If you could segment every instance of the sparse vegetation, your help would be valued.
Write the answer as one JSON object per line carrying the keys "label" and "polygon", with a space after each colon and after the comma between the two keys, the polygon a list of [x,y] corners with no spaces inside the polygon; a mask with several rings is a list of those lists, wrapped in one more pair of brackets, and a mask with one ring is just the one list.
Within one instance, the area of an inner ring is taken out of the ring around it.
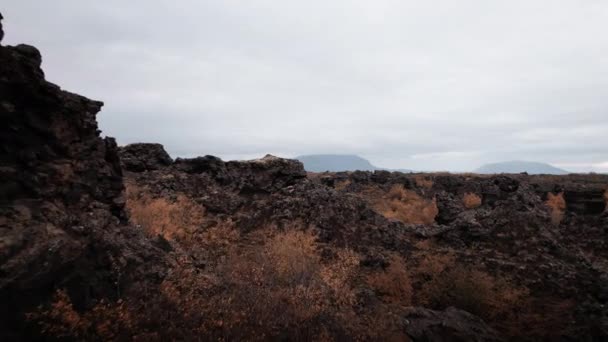
{"label": "sparse vegetation", "polygon": [[[146,189],[129,184],[127,188],[127,207],[132,221],[151,237],[162,236],[176,249],[170,272],[154,293],[141,298],[134,296],[116,301],[100,301],[85,310],[76,310],[66,291],[57,291],[53,302],[28,315],[45,334],[63,338],[117,340],[155,340],[201,338],[208,340],[264,340],[287,336],[296,340],[338,340],[345,336],[366,339],[404,338],[397,323],[400,308],[414,305],[442,310],[452,305],[477,315],[509,336],[520,336],[525,325],[532,336],[547,336],[547,329],[559,336],[562,320],[572,320],[573,302],[557,298],[538,298],[509,278],[488,273],[482,266],[460,262],[455,251],[442,249],[430,239],[416,241],[416,253],[409,257],[393,252],[386,253],[387,267],[361,268],[359,254],[350,249],[320,244],[311,229],[302,224],[279,228],[273,225],[243,235],[229,218],[206,225],[204,207],[181,193],[170,198],[152,197]],[[367,188],[363,195],[382,215],[409,223],[432,224],[438,211],[435,202],[401,185],[393,185],[387,192],[379,188]],[[556,225],[562,219],[565,208],[563,193],[549,193],[546,201]],[[370,289],[378,303],[361,311],[357,307],[360,294]],[[465,193],[461,201],[466,208],[471,209],[481,206],[482,198],[474,193]],[[203,255],[203,268],[194,260]],[[335,186],[348,187],[350,181]]]}
{"label": "sparse vegetation", "polygon": [[374,272],[367,276],[367,284],[373,289],[388,303],[395,303],[407,306],[412,304],[412,300],[413,290],[409,274],[407,270],[408,268],[403,258],[397,255],[392,255],[390,259],[390,264],[386,269]]}
{"label": "sparse vegetation", "polygon": [[124,331],[128,331],[133,329],[133,319],[130,311],[122,300],[114,303],[107,303],[102,301],[89,310],[83,313],[77,312],[74,308],[70,298],[65,291],[59,290],[55,293],[52,304],[45,308],[41,307],[38,311],[29,314],[28,318],[38,324],[43,333],[60,338],[75,338],[78,340],[115,340],[119,338]]}
{"label": "sparse vegetation", "polygon": [[566,207],[566,203],[563,192],[557,194],[549,193],[547,195],[547,199],[545,203],[550,209],[551,213],[551,222],[555,225],[560,224],[563,219]]}
{"label": "sparse vegetation", "polygon": [[478,195],[474,193],[468,193],[468,192],[463,195],[463,205],[468,209],[473,209],[478,207],[481,206],[482,202],[482,198]]}
{"label": "sparse vegetation", "polygon": [[[395,252],[387,253],[387,267],[361,268],[359,254],[350,249],[320,244],[312,230],[302,225],[279,228],[273,225],[242,235],[228,219],[205,228],[204,208],[182,195],[176,196],[174,200],[150,197],[145,190],[130,186],[127,205],[133,221],[150,236],[163,235],[176,249],[170,272],[154,294],[115,301],[101,301],[86,310],[75,310],[66,291],[59,291],[51,304],[31,313],[28,318],[38,324],[43,332],[59,338],[153,340],[201,338],[207,340],[264,340],[287,336],[296,340],[338,340],[345,336],[367,339],[405,338],[396,322],[400,308],[415,305],[441,310],[453,306],[474,313],[510,336],[521,336],[520,327],[527,325],[540,337],[547,328],[555,329],[558,337],[560,320],[573,318],[566,312],[574,304],[560,299],[548,299],[544,302],[530,295],[528,289],[507,278],[490,274],[478,265],[459,263],[456,251],[441,249],[431,240],[418,240],[415,254],[407,258]],[[379,208],[407,222],[431,222],[437,210],[433,202],[401,186],[393,186],[386,194],[377,189],[367,190]],[[363,312],[357,311],[358,296],[368,288],[380,301]],[[469,192],[462,197],[466,208],[473,208],[480,204],[482,198]],[[200,249],[206,250],[205,268],[196,265],[192,254]],[[565,206],[562,195],[549,195],[548,205],[559,209]]]}
{"label": "sparse vegetation", "polygon": [[150,236],[154,237],[160,235],[169,240],[178,240],[183,243],[190,241],[190,242],[202,223],[204,218],[204,208],[183,194],[179,194],[172,200],[165,198],[153,198],[149,194],[136,186],[131,184],[127,184],[127,208],[132,223],[139,225]]}
{"label": "sparse vegetation", "polygon": [[434,183],[432,179],[428,176],[418,175],[414,175],[414,180],[417,186],[426,189],[430,189],[432,188]]}
{"label": "sparse vegetation", "polygon": [[351,183],[352,182],[348,179],[340,181],[339,181],[335,183],[334,188],[337,190],[342,191],[346,189]]}
{"label": "sparse vegetation", "polygon": [[388,218],[395,219],[405,223],[418,224],[433,224],[438,213],[438,210],[435,197],[432,200],[426,199],[419,195],[414,190],[405,189],[403,185],[394,185],[386,192],[377,188],[369,188],[364,191],[363,197],[368,200],[374,209],[383,215]]}

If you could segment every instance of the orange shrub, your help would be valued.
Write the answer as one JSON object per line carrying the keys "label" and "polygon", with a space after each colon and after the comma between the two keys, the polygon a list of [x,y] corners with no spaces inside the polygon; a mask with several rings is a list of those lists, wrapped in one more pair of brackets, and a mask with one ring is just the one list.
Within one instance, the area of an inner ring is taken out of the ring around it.
{"label": "orange shrub", "polygon": [[346,189],[351,183],[352,182],[348,179],[345,180],[336,182],[334,188],[337,190],[341,191]]}
{"label": "orange shrub", "polygon": [[421,175],[416,175],[415,177],[414,175],[414,180],[417,186],[423,188],[427,189],[431,189],[433,187],[434,183],[432,179],[430,177]]}
{"label": "orange shrub", "polygon": [[75,338],[79,340],[90,340],[94,339],[109,340],[116,340],[128,336],[133,327],[133,321],[131,315],[124,302],[120,301],[113,303],[100,302],[90,310],[80,314],[74,309],[71,301],[66,292],[62,290],[58,290],[55,294],[52,302],[49,307],[45,309],[41,307],[35,312],[27,314],[28,319],[37,322],[42,333],[59,338]]}
{"label": "orange shrub", "polygon": [[160,235],[169,240],[177,240],[181,242],[185,242],[192,241],[194,234],[199,230],[204,218],[204,208],[183,194],[179,194],[175,200],[163,198],[154,198],[136,187],[132,185],[127,185],[127,200],[126,207],[130,217],[131,222],[140,226],[150,236],[154,237]]}
{"label": "orange shrub", "polygon": [[525,289],[512,286],[504,279],[494,277],[480,271],[459,266],[455,266],[434,277],[422,287],[419,298],[425,306],[442,309],[450,306],[454,306],[477,315],[487,320],[491,320],[506,313],[510,312],[527,293]]}
{"label": "orange shrub", "polygon": [[374,272],[367,276],[367,284],[382,296],[389,303],[394,303],[409,306],[412,302],[412,294],[413,290],[409,275],[407,271],[407,267],[402,257],[392,254],[389,266],[386,269],[379,272]]}
{"label": "orange shrub", "polygon": [[557,194],[549,193],[547,195],[547,199],[545,203],[551,210],[551,220],[553,224],[558,225],[563,219],[566,207],[566,203],[563,192]]}
{"label": "orange shrub", "polygon": [[422,197],[415,192],[404,188],[403,185],[395,185],[386,193],[379,189],[375,188],[368,189],[362,193],[363,198],[369,202],[374,209],[386,217],[391,219],[395,219],[405,223],[418,224],[433,224],[438,213],[438,209],[436,203],[436,199],[429,200]]}
{"label": "orange shrub", "polygon": [[482,205],[482,201],[481,197],[474,193],[465,193],[463,197],[463,203],[466,209],[473,209],[478,207]]}
{"label": "orange shrub", "polygon": [[286,334],[295,340],[310,340],[319,335],[327,334],[331,327],[319,323],[325,320],[329,323],[339,321],[345,326],[355,317],[352,307],[355,297],[351,284],[358,267],[360,257],[350,250],[338,250],[334,259],[328,263],[323,263],[317,251],[316,236],[310,233],[291,229],[269,237],[262,237],[263,243],[231,254],[220,272],[223,292],[211,298],[208,315],[214,318],[205,322],[207,331],[215,331],[230,340],[250,338],[265,340],[279,333]]}
{"label": "orange shrub", "polygon": [[479,316],[490,324],[505,330],[521,325],[522,319],[518,313],[526,304],[529,299],[529,291],[524,287],[515,285],[505,278],[494,276],[470,266],[465,266],[457,263],[454,253],[449,251],[420,250],[414,257],[419,260],[418,265],[412,269],[411,278],[416,287],[414,298],[415,304],[438,309],[443,309],[452,306],[468,311]]}

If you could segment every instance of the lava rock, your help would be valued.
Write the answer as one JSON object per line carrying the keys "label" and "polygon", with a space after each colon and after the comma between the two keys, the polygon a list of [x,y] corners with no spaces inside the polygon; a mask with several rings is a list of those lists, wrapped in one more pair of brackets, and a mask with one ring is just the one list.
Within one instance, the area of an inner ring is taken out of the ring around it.
{"label": "lava rock", "polygon": [[489,327],[479,318],[467,312],[451,307],[443,311],[436,311],[418,307],[412,307],[407,309],[403,316],[404,320],[405,332],[412,341],[423,341],[427,342],[440,341],[469,341],[478,342],[503,341],[496,331]]}
{"label": "lava rock", "polygon": [[121,164],[124,170],[135,172],[139,172],[155,170],[171,165],[174,162],[161,144],[151,143],[134,143],[119,148],[119,153]]}

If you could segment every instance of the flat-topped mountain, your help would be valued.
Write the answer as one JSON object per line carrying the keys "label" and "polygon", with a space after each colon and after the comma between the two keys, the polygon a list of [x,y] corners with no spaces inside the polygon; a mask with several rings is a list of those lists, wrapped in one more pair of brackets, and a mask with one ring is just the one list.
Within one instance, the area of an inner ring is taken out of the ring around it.
{"label": "flat-topped mountain", "polygon": [[403,169],[390,170],[385,168],[378,167],[374,165],[366,159],[356,155],[328,154],[318,154],[316,155],[303,155],[295,158],[304,164],[305,171],[314,172],[323,172],[328,171],[332,172],[347,171],[367,171],[384,170],[404,172],[411,172],[411,170]]}
{"label": "flat-topped mountain", "polygon": [[523,161],[507,161],[509,162],[504,162],[485,164],[474,171],[475,173],[486,174],[513,173],[519,173],[526,172],[529,174],[543,174],[564,175],[569,173],[568,171],[558,168],[546,163]]}

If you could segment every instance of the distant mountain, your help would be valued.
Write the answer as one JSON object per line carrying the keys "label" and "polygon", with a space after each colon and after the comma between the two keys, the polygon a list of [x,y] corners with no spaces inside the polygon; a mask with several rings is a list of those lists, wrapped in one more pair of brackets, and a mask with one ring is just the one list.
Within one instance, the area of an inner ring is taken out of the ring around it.
{"label": "distant mountain", "polygon": [[494,163],[484,165],[474,171],[476,173],[484,174],[507,173],[517,173],[526,172],[529,174],[552,174],[557,175],[568,174],[569,172],[546,163],[522,161],[510,161],[506,162]]}
{"label": "distant mountain", "polygon": [[307,155],[299,156],[295,158],[303,163],[305,170],[312,172],[320,172],[329,171],[333,172],[344,171],[354,171],[358,170],[363,171],[368,171],[383,170],[405,172],[411,172],[411,170],[401,169],[395,170],[391,170],[374,166],[367,160],[359,156],[355,155],[325,154],[320,155]]}

